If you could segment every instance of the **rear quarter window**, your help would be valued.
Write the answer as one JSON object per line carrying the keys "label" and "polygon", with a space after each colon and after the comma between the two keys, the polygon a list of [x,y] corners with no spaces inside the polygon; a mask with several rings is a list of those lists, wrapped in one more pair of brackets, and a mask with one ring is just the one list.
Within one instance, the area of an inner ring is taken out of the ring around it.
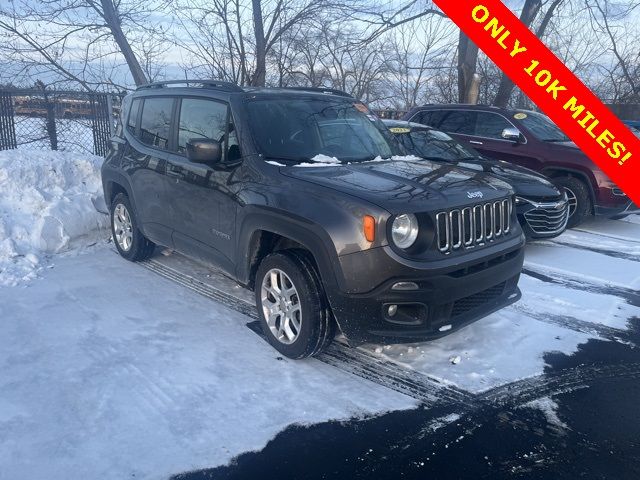
{"label": "rear quarter window", "polygon": [[131,103],[130,107],[128,111],[127,129],[131,134],[135,134],[138,121],[139,112],[139,108],[141,104],[140,99],[134,99]]}

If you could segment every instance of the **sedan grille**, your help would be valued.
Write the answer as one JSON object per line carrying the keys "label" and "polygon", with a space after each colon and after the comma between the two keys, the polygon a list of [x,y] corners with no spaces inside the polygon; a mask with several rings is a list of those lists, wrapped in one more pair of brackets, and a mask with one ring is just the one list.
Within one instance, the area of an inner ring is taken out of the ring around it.
{"label": "sedan grille", "polygon": [[437,247],[440,252],[444,253],[476,247],[496,240],[510,232],[511,226],[512,203],[510,198],[438,213],[436,217],[436,229]]}
{"label": "sedan grille", "polygon": [[533,232],[537,234],[553,234],[558,233],[565,229],[569,216],[568,202],[563,204],[556,203],[550,204],[537,204],[535,208],[525,213],[524,217],[527,223]]}

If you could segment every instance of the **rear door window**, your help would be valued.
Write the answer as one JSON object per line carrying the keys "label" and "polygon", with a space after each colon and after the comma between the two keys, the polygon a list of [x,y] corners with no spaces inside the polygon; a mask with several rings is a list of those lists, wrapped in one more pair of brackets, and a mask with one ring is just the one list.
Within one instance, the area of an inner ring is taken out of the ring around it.
{"label": "rear door window", "polygon": [[142,142],[148,145],[162,149],[168,149],[171,126],[171,118],[174,99],[169,97],[160,97],[156,98],[147,98],[144,100],[139,137]]}
{"label": "rear door window", "polygon": [[443,118],[437,127],[438,129],[448,133],[454,133],[468,135],[474,135],[477,115],[477,113],[473,111],[455,110],[450,110],[448,111],[444,111]]}
{"label": "rear door window", "polygon": [[419,113],[413,117],[411,121],[419,123],[433,127],[438,128],[441,121],[446,112],[439,110],[426,110]]}

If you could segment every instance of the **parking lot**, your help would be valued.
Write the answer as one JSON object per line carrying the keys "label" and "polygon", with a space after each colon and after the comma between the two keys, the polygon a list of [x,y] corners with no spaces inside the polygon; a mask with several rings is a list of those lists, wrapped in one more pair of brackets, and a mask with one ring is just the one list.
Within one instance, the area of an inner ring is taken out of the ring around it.
{"label": "parking lot", "polygon": [[[300,471],[290,478],[319,478],[331,471],[353,474],[378,472],[380,479],[401,471],[408,478],[435,471],[439,478],[455,478],[461,466],[451,469],[445,465],[459,454],[474,457],[463,467],[473,474],[531,475],[553,466],[568,479],[581,470],[566,458],[588,458],[588,472],[605,471],[610,462],[626,462],[618,478],[632,478],[640,466],[636,411],[640,362],[637,350],[640,309],[640,223],[637,218],[624,221],[592,221],[551,241],[534,242],[527,247],[520,302],[440,340],[416,344],[347,346],[339,338],[328,351],[313,359],[295,362],[281,357],[260,338],[252,295],[219,274],[174,254],[158,254],[141,265],[121,260],[110,243],[99,243],[81,255],[55,256],[39,278],[25,286],[0,288],[0,364],[0,424],[0,478],[164,478],[190,471],[186,478],[210,478],[212,467],[219,478],[250,478],[250,472]],[[327,443],[340,446],[319,456]],[[289,452],[304,442],[302,451]],[[563,463],[579,470],[562,469]]]}

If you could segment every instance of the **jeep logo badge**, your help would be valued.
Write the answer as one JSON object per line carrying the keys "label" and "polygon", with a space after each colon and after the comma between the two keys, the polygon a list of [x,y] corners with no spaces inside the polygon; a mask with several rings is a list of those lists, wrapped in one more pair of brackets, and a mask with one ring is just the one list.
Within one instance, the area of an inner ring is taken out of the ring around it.
{"label": "jeep logo badge", "polygon": [[469,199],[478,198],[483,198],[483,193],[480,191],[477,191],[473,192],[467,192],[467,195]]}

